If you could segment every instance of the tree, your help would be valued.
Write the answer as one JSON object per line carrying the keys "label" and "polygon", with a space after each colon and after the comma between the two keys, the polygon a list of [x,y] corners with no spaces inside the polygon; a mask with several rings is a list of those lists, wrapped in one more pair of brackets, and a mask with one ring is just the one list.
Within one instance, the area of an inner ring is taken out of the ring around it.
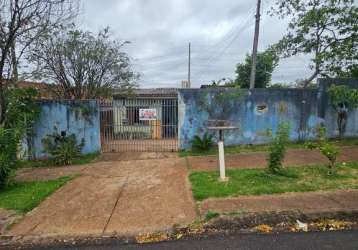
{"label": "tree", "polygon": [[307,54],[313,56],[312,62],[309,66],[313,71],[312,75],[303,81],[303,86],[307,86],[314,79],[319,76],[336,76],[357,64],[358,54],[357,34],[358,30],[357,22],[358,18],[358,9],[353,0],[276,0],[276,4],[271,13],[280,17],[290,19],[287,34],[274,46],[279,54],[284,57],[289,57],[301,54]]}
{"label": "tree", "polygon": [[331,175],[336,174],[337,168],[337,158],[340,153],[340,152],[339,148],[327,139],[326,134],[326,128],[321,126],[320,125],[317,129],[317,141],[313,142],[309,142],[305,144],[308,149],[314,150],[312,149],[317,149],[326,157],[329,162],[328,169],[329,169],[328,174]]}
{"label": "tree", "polygon": [[74,4],[69,0],[0,0],[0,127],[4,125],[5,116],[7,107],[5,98],[7,89],[10,84],[16,83],[19,73],[19,67],[21,60],[28,51],[31,44],[40,39],[47,30],[51,29],[52,25],[71,20],[76,14],[76,9]]}
{"label": "tree", "polygon": [[338,77],[349,78],[358,78],[358,64],[354,64],[356,65],[353,65],[347,68],[347,70],[339,73],[338,76]]}
{"label": "tree", "polygon": [[337,114],[337,124],[339,132],[339,136],[342,138],[343,137],[346,130],[346,128],[348,116],[349,111],[357,107],[358,105],[358,90],[354,89],[351,88],[345,85],[341,85],[339,86],[335,85],[331,85],[328,91],[331,101],[332,106],[336,110]]}
{"label": "tree", "polygon": [[[265,88],[271,81],[272,73],[278,64],[279,58],[273,50],[269,49],[263,52],[259,52],[257,55],[257,64],[255,86],[257,88]],[[252,56],[247,53],[244,63],[237,64],[236,72],[237,76],[235,82],[235,84],[240,86],[242,88],[249,88],[250,84],[250,79],[252,60]]]}
{"label": "tree", "polygon": [[65,28],[61,27],[55,31],[48,34],[47,38],[40,41],[34,49],[31,58],[38,65],[35,74],[39,78],[45,79],[57,83],[52,89],[58,98],[73,99],[93,99],[104,96],[108,96],[113,89],[118,89],[124,91],[128,91],[136,86],[135,81],[138,76],[132,71],[129,58],[121,49],[129,42],[120,42],[111,39],[108,27],[95,35],[90,32],[78,30],[73,26]]}
{"label": "tree", "polygon": [[211,84],[207,86],[212,87],[231,87],[235,86],[235,81],[233,79],[229,78],[222,78],[218,80],[212,80]]}

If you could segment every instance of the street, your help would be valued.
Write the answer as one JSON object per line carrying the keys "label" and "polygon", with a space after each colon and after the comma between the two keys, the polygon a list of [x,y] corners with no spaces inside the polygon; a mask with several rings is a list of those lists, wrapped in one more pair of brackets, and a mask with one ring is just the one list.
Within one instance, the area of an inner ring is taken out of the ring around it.
{"label": "street", "polygon": [[337,249],[354,250],[358,249],[358,231],[337,231],[333,232],[321,232],[299,233],[293,233],[271,234],[264,235],[254,234],[240,234],[232,235],[212,236],[207,238],[182,240],[152,244],[137,245],[133,244],[125,245],[117,241],[109,242],[104,245],[90,246],[82,246],[50,248],[43,248],[40,250],[46,250],[50,249],[59,250],[95,250],[99,249],[108,250],[120,249],[127,250],[131,250],[174,249],[180,250],[187,249],[252,249],[279,250],[288,249],[292,250],[297,249],[303,249],[307,250],[312,249]]}

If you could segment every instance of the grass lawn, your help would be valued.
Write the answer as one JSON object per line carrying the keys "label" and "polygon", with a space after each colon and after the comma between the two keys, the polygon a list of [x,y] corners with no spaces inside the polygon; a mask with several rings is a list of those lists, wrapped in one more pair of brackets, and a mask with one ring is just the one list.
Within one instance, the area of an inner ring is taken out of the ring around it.
{"label": "grass lawn", "polygon": [[[235,154],[239,153],[252,152],[267,151],[268,149],[268,145],[242,145],[238,146],[226,146],[225,149],[225,154]],[[214,146],[208,151],[194,151],[190,150],[186,151],[182,151],[178,152],[179,157],[196,156],[216,155],[218,154],[218,150],[216,146]],[[358,138],[346,138],[344,139],[335,139],[329,140],[332,142],[336,145],[339,146],[354,146],[358,145]],[[296,142],[292,143],[288,143],[287,148],[292,149],[296,149],[305,148],[304,142]]]}
{"label": "grass lawn", "polygon": [[219,174],[217,171],[213,172],[194,172],[190,174],[190,180],[192,184],[193,195],[196,200],[203,200],[212,197],[225,197],[243,195],[275,194],[289,192],[304,192],[324,190],[353,189],[358,189],[358,162],[350,163],[344,166],[340,166],[336,175],[332,176],[327,175],[327,167],[320,165],[315,165],[299,167],[294,167],[286,168],[282,175],[271,175],[264,169],[245,169],[227,170],[227,174],[230,178],[227,183],[218,182]]}
{"label": "grass lawn", "polygon": [[[17,166],[17,168],[43,168],[55,166],[54,161],[50,159],[48,160],[36,160],[24,161],[20,161]],[[91,163],[95,161],[99,158],[100,154],[98,153],[91,153],[93,154],[88,154],[80,156],[80,157],[73,160],[73,164],[71,165],[80,165],[87,164]]]}
{"label": "grass lawn", "polygon": [[0,191],[0,207],[6,209],[10,210],[14,210],[21,213],[25,213],[31,210],[36,207],[44,200],[74,177],[63,177],[56,180],[45,181],[37,182],[26,182],[16,183]]}

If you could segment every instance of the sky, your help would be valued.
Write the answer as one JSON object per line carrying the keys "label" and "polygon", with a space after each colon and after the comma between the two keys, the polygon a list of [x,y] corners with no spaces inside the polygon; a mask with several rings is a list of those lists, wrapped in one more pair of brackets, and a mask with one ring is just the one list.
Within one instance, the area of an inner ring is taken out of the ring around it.
{"label": "sky", "polygon": [[[235,68],[237,63],[242,62],[247,53],[251,53],[254,33],[256,0],[222,0],[218,1],[198,0],[84,0],[82,10],[79,19],[80,26],[84,29],[94,32],[109,26],[113,35],[116,39],[132,42],[124,47],[131,59],[135,71],[141,75],[139,82],[141,88],[180,87],[182,80],[188,79],[188,44],[191,43],[191,77],[192,87],[198,87],[202,84],[208,84],[213,80],[218,80],[222,78],[235,78]],[[259,45],[259,51],[264,49],[280,40],[287,28],[287,20],[280,20],[267,14],[272,5],[273,0],[263,0]],[[304,78],[310,75],[308,55],[281,60],[279,65],[273,73],[273,83],[291,83],[298,79]]]}

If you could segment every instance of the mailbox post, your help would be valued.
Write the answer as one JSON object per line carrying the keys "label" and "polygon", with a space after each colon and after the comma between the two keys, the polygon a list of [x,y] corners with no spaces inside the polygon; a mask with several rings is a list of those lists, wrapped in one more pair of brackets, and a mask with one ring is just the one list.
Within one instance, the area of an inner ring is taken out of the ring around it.
{"label": "mailbox post", "polygon": [[212,126],[208,126],[208,130],[217,131],[218,131],[219,135],[218,145],[219,159],[219,164],[220,176],[219,180],[223,182],[225,182],[229,180],[226,176],[225,156],[224,145],[224,133],[225,131],[238,129],[238,127],[228,125],[228,121],[210,121],[214,124]]}

